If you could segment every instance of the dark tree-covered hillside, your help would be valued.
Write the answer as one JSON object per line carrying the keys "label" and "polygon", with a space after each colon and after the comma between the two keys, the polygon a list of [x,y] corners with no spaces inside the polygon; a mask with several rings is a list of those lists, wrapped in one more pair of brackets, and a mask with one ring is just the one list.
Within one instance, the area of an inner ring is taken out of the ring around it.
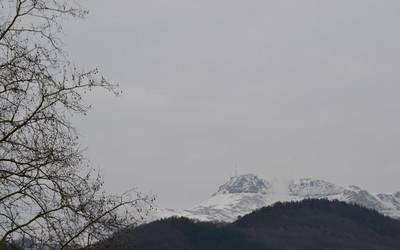
{"label": "dark tree-covered hillside", "polygon": [[111,240],[102,243],[103,249],[109,249],[126,250],[130,249],[147,250],[164,250],[168,249],[185,250],[189,249],[196,250],[216,250],[220,249],[253,250],[261,249],[308,250],[334,249],[352,250],[356,249],[365,250],[392,250],[399,249],[400,243],[400,222],[382,215],[377,212],[359,206],[337,201],[319,200],[305,200],[300,202],[278,203],[273,206],[260,209],[239,219],[235,222],[230,224],[220,224],[196,222],[185,218],[173,218],[157,221],[131,230],[127,230],[116,235]]}

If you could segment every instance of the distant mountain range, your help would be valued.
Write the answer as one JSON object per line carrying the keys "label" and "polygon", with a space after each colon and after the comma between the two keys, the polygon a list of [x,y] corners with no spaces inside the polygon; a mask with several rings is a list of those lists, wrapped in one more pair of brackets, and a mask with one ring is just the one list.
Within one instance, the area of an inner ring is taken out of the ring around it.
{"label": "distant mountain range", "polygon": [[[278,202],[271,206],[262,208],[242,217],[231,223],[217,223],[193,221],[187,218],[170,218],[157,221],[134,228],[124,230],[119,232],[109,239],[101,242],[91,249],[102,250],[189,250],[225,250],[229,249],[242,250],[374,250],[398,250],[400,245],[400,221],[385,216],[373,210],[343,202],[318,199],[308,199],[300,201],[282,203]],[[259,193],[258,187],[269,187],[250,176],[256,186],[250,185],[246,186],[247,190]],[[237,190],[240,186],[235,185],[230,191]],[[297,186],[292,186],[294,192],[298,192]],[[321,192],[331,191],[321,188]]]}
{"label": "distant mountain range", "polygon": [[400,192],[385,194],[379,194],[373,193],[356,186],[343,187],[326,181],[314,179],[305,178],[287,181],[277,180],[266,180],[252,174],[248,174],[232,177],[224,184],[220,186],[217,192],[211,195],[211,197],[190,209],[185,210],[181,210],[162,208],[157,208],[149,217],[147,221],[153,221],[158,219],[171,217],[175,216],[180,217],[185,217],[202,221],[214,221],[231,222],[242,216],[262,207],[269,206],[277,202],[292,201],[298,201],[306,199],[320,199],[337,200],[352,204],[356,204],[361,206],[375,210],[385,215],[395,218],[400,219]]}

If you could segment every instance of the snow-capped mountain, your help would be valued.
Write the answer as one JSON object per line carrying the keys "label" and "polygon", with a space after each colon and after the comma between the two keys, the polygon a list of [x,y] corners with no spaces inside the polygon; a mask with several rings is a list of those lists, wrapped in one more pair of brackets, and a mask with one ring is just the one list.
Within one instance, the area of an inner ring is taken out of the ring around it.
{"label": "snow-capped mountain", "polygon": [[307,178],[287,181],[277,180],[266,180],[252,174],[249,174],[232,177],[224,184],[219,187],[218,191],[208,199],[190,209],[184,210],[179,210],[160,208],[156,209],[151,215],[149,220],[154,220],[174,216],[181,216],[195,219],[203,221],[221,221],[230,222],[261,207],[268,206],[280,201],[296,201],[311,198],[337,200],[353,203],[376,210],[388,216],[400,219],[400,192],[389,194],[374,194],[355,186],[343,187],[326,181]]}

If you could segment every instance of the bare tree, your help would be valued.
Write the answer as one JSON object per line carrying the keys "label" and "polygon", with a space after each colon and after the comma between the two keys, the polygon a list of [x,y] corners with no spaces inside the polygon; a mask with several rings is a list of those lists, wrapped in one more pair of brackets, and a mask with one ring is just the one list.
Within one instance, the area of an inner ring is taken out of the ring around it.
{"label": "bare tree", "polygon": [[0,0],[0,249],[12,241],[31,242],[34,249],[73,249],[88,246],[108,236],[121,228],[136,222],[151,205],[151,198],[134,192],[117,196],[107,195],[102,189],[103,180],[89,166],[79,147],[77,134],[70,121],[71,114],[85,114],[89,108],[83,100],[83,94],[87,91],[100,87],[117,94],[117,89],[100,75],[97,70],[81,71],[70,62],[63,51],[59,36],[62,26],[62,19],[66,17],[81,18],[87,16],[87,11],[81,7],[73,0]]}

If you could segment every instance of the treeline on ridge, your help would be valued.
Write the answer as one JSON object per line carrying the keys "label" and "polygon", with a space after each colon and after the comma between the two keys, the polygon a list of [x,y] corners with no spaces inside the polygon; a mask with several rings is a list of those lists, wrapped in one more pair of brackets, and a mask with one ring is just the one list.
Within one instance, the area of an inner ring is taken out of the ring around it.
{"label": "treeline on ridge", "polygon": [[296,202],[277,203],[273,206],[262,208],[240,218],[232,223],[210,223],[194,221],[186,218],[169,218],[150,223],[136,228],[124,230],[108,240],[101,243],[96,249],[128,250],[132,249],[145,250],[165,250],[169,249],[180,250],[224,250],[228,249],[243,250],[298,250],[302,249],[313,250],[329,249],[352,250],[356,249],[369,250],[398,250],[400,245],[400,221],[385,216],[375,211],[360,206],[337,201],[310,199]]}

